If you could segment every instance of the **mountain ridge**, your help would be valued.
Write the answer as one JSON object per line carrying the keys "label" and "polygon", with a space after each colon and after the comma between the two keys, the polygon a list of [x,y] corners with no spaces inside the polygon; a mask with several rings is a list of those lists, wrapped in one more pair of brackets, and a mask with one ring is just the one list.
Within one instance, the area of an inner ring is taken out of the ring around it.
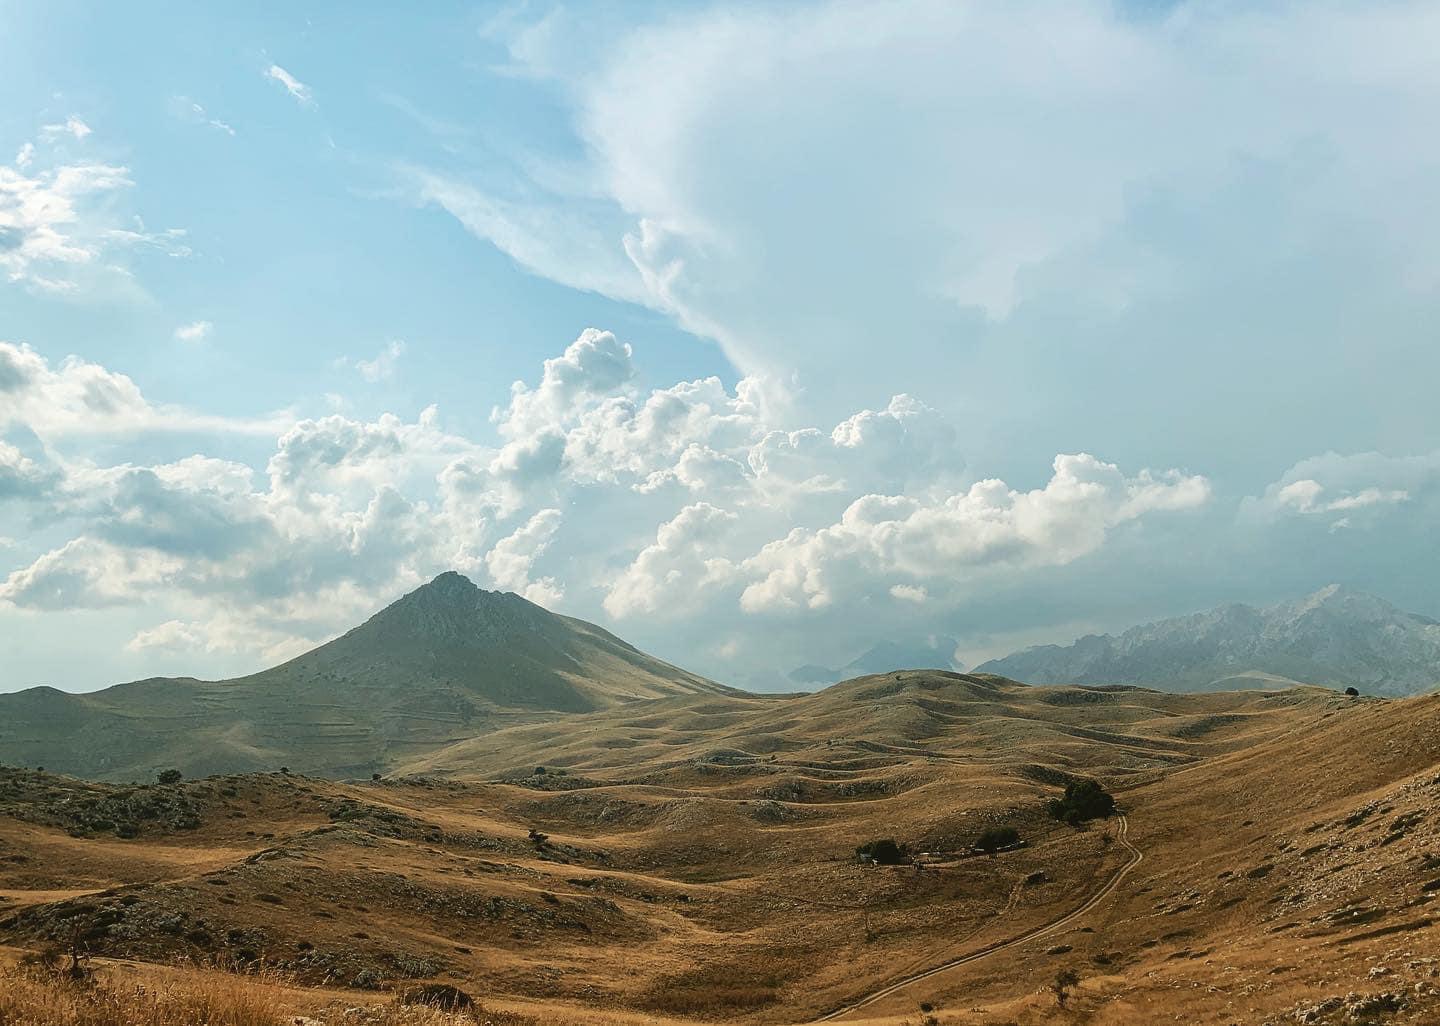
{"label": "mountain ridge", "polygon": [[1038,645],[979,665],[977,672],[995,673],[1037,684],[1131,683],[1185,690],[1218,690],[1241,678],[1254,681],[1273,679],[1281,686],[1300,682],[1332,687],[1354,686],[1378,694],[1401,696],[1425,692],[1440,684],[1440,624],[1431,618],[1403,610],[1375,596],[1333,583],[1301,598],[1262,607],[1232,602],[1196,613],[1138,624],[1118,634],[1086,635],[1067,645]]}

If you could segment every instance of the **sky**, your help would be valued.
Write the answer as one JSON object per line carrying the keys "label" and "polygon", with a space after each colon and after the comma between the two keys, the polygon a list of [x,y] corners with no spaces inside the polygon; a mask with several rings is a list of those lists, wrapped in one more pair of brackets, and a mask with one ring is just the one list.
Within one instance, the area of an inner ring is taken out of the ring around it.
{"label": "sky", "polygon": [[767,690],[791,688],[795,666],[842,666],[876,643],[955,639],[954,665],[1231,601],[1273,603],[1338,582],[1440,615],[1440,133],[1440,5],[1429,3],[816,2],[808,3],[111,5],[0,0],[0,661],[0,692],[44,684],[80,692],[160,674],[219,678],[255,671],[325,642],[444,569],[603,625],[646,650],[727,683]]}

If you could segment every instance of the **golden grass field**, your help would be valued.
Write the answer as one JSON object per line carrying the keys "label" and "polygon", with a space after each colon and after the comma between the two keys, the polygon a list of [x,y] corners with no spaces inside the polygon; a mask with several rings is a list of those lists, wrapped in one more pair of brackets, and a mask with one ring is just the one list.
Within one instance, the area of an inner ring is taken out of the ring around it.
{"label": "golden grass field", "polygon": [[[337,782],[272,772],[134,788],[11,769],[0,778],[0,941],[11,964],[48,946],[88,948],[94,981],[77,985],[31,966],[0,977],[0,1023],[396,1022],[446,1014],[396,1002],[427,981],[458,986],[484,1007],[464,1020],[587,1023],[802,1023],[839,1011],[847,1022],[970,1024],[1327,1023],[1440,1022],[1440,938],[1430,906],[1440,881],[1440,699],[1354,700],[1317,688],[1175,696],[1136,688],[1032,688],[994,677],[912,670],[859,679],[810,696],[697,695],[655,700],[508,729],[427,752],[378,781]],[[1096,778],[1115,794],[1125,815],[1077,829],[1051,819],[1044,806],[1070,778]],[[860,866],[855,845],[887,836],[928,854],[921,868]],[[1016,826],[1026,846],[991,856],[967,852],[984,827]],[[1080,977],[1062,1008],[1050,986],[1062,969]]]}

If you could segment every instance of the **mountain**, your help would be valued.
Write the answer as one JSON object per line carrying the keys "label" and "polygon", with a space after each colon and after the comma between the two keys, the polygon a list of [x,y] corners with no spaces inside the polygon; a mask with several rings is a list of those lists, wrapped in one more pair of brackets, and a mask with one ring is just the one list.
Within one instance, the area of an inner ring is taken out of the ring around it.
{"label": "mountain", "polygon": [[1202,613],[1136,626],[1119,635],[1088,635],[1067,646],[1038,646],[984,664],[976,669],[1038,684],[1069,683],[1141,684],[1186,691],[1282,686],[1300,682],[1336,687],[1354,686],[1367,693],[1406,695],[1428,691],[1440,684],[1440,624],[1431,618],[1405,612],[1377,597],[1332,585],[1302,599],[1262,608],[1233,603]]}
{"label": "mountain", "polygon": [[644,653],[591,623],[552,613],[514,594],[483,591],[458,573],[447,572],[395,602],[346,634],[282,665],[249,676],[220,681],[160,677],[119,685],[92,694],[74,695],[42,687],[0,697],[0,761],[107,779],[144,779],[160,768],[174,767],[189,775],[286,767],[332,776],[365,774],[426,750],[503,726],[561,713],[586,712],[640,699],[731,690]]}
{"label": "mountain", "polygon": [[855,677],[904,669],[933,668],[952,670],[964,669],[953,657],[958,644],[951,638],[930,636],[906,641],[881,641],[839,669],[808,663],[789,672],[790,680],[803,684],[812,684],[825,686]]}

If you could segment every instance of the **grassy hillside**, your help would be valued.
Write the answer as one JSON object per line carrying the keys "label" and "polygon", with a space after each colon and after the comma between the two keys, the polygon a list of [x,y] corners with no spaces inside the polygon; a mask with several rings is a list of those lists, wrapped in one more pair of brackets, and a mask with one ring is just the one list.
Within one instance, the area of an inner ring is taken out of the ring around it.
{"label": "grassy hillside", "polygon": [[[423,981],[445,982],[542,1021],[588,1021],[597,1015],[661,1021],[801,1022],[901,983],[849,1018],[917,1022],[922,1001],[940,1023],[1278,1022],[1305,1003],[1403,992],[1405,1005],[1378,1022],[1423,1022],[1440,1007],[1425,989],[1440,943],[1428,906],[1440,875],[1435,762],[1440,759],[1440,699],[1353,700],[1319,689],[1176,696],[1134,688],[1028,687],[991,676],[914,671],[860,679],[809,697],[690,695],[597,711],[561,722],[525,724],[447,747],[412,763],[413,775],[351,785],[271,773],[129,788],[11,770],[0,783],[0,943],[31,949],[83,929],[101,960],[267,967],[298,989],[293,1006],[381,1004]],[[1096,778],[1118,797],[1125,819],[1064,826],[1045,807],[1075,778]],[[854,847],[883,837],[925,854],[924,866],[864,867]],[[988,828],[1015,828],[1025,845],[993,856],[971,856],[970,847]],[[1061,968],[1082,977],[1060,1019],[1050,985]],[[908,977],[995,944],[1003,950],[906,985]]]}
{"label": "grassy hillside", "polygon": [[190,775],[279,768],[336,776],[364,775],[457,740],[558,712],[582,712],[665,695],[731,693],[726,688],[647,655],[591,623],[553,614],[514,594],[485,592],[452,572],[407,595],[347,634],[280,666],[250,676],[217,682],[186,678],[141,680],[85,695],[70,695],[45,687],[0,697],[0,761],[113,780],[148,779],[160,768],[175,767]]}

